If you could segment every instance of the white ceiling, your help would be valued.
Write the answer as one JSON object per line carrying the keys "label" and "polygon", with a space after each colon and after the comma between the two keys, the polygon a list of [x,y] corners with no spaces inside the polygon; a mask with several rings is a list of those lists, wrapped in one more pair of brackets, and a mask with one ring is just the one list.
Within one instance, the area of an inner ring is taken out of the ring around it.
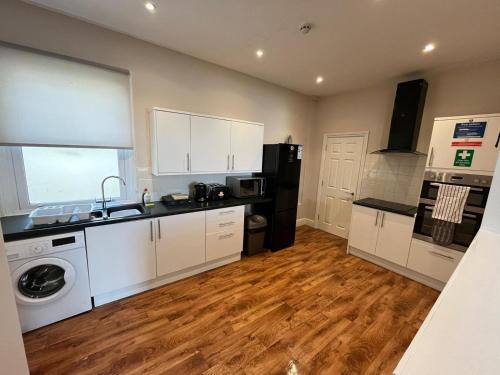
{"label": "white ceiling", "polygon": [[[306,94],[321,96],[371,85],[382,80],[455,64],[500,57],[500,0],[156,0],[157,9],[154,14],[147,11],[142,0],[29,0],[29,2],[92,22],[114,30],[248,74]],[[308,35],[299,34],[298,28],[304,22],[310,22],[315,26]],[[435,42],[438,48],[432,53],[424,56],[420,50],[429,42]],[[256,58],[255,51],[260,47],[266,52],[261,60]],[[324,82],[318,86],[314,79],[319,75],[324,76]]]}

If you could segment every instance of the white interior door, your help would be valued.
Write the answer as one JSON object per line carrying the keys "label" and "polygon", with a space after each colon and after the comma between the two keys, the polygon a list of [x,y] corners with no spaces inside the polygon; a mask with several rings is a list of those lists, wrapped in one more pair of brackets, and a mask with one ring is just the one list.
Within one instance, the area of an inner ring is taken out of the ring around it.
{"label": "white interior door", "polygon": [[352,207],[352,202],[357,190],[364,138],[363,136],[354,136],[350,137],[328,137],[321,171],[322,179],[320,187],[320,195],[318,219],[318,227],[328,232],[344,238],[348,238]]}

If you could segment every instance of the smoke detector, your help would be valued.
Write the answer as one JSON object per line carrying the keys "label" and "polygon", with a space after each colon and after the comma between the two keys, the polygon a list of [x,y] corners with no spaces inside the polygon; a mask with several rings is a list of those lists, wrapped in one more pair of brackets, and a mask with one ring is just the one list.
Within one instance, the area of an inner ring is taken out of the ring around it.
{"label": "smoke detector", "polygon": [[305,23],[301,25],[299,29],[300,32],[305,35],[306,34],[307,34],[311,31],[312,27],[312,24],[308,23]]}

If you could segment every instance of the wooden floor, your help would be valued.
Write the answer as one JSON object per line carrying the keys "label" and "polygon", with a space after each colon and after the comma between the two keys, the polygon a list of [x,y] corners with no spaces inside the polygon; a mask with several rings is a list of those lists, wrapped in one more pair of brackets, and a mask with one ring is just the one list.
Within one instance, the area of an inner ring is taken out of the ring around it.
{"label": "wooden floor", "polygon": [[300,374],[390,374],[394,368],[439,294],[429,288],[360,259],[345,254],[346,241],[324,232],[307,227],[299,227],[295,246],[277,253],[260,255],[132,297],[95,309],[90,312],[26,334],[24,338],[31,371],[36,374],[286,374],[289,367],[294,365]]}

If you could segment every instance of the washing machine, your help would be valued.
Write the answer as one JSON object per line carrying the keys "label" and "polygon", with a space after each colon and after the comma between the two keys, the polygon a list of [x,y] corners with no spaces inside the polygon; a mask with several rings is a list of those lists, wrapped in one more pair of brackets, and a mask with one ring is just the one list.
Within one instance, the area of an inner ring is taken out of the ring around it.
{"label": "washing machine", "polygon": [[22,332],[26,332],[84,312],[92,309],[87,263],[85,240],[84,233],[80,231],[71,233],[5,243],[6,249]]}

